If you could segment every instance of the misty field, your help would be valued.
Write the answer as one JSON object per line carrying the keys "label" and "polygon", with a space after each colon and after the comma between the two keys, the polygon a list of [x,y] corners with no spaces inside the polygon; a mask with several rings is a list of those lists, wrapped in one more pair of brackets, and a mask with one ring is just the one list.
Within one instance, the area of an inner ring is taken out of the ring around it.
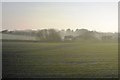
{"label": "misty field", "polygon": [[49,77],[65,77],[74,78],[72,77],[79,78],[88,78],[93,77],[91,78],[97,77],[101,78],[112,77],[117,77],[118,75],[118,43],[112,42],[68,42],[58,42],[54,43],[42,42],[32,42],[8,41],[3,41],[3,47],[2,45],[3,50],[2,54],[3,70],[3,78],[16,77],[18,78],[21,77],[37,78],[42,77],[48,78]]}

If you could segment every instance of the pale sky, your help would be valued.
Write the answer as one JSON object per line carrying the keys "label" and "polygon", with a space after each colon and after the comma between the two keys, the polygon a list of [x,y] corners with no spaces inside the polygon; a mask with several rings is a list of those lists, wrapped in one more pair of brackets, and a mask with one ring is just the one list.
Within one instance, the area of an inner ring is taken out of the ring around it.
{"label": "pale sky", "polygon": [[67,29],[69,28],[74,30],[77,29],[85,28],[86,29],[99,31],[108,32],[117,32],[118,30],[118,3],[116,2],[2,2],[2,29],[8,29],[12,30],[19,29],[41,29],[48,28],[63,29]]}
{"label": "pale sky", "polygon": [[120,0],[0,0],[3,2],[116,2],[120,1]]}

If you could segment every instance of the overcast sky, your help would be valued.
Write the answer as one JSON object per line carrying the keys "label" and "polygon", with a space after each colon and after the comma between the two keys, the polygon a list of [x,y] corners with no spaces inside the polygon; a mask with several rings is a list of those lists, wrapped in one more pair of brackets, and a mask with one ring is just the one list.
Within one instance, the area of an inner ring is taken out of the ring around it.
{"label": "overcast sky", "polygon": [[91,30],[101,31],[106,32],[117,32],[118,30],[118,3],[116,2],[3,2],[2,5],[2,29],[8,29],[12,30],[19,29],[39,29],[48,28],[65,29],[69,28],[72,29],[76,30],[74,29],[80,28],[78,29],[85,28]]}

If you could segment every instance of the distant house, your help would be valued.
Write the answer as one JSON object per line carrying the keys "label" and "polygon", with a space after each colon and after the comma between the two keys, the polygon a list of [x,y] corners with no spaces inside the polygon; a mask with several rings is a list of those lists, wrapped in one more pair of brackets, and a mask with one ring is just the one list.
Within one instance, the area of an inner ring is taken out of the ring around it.
{"label": "distant house", "polygon": [[70,41],[74,39],[75,38],[71,35],[67,35],[69,36],[64,36],[64,40]]}

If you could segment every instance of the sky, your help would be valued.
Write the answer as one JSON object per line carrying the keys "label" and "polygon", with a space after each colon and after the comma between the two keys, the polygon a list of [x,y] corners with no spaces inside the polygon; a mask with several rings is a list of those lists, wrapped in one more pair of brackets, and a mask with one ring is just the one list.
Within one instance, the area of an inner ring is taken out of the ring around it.
{"label": "sky", "polygon": [[120,0],[0,0],[3,2],[118,2]]}
{"label": "sky", "polygon": [[118,3],[116,2],[2,2],[2,29],[16,30],[17,29],[21,30],[28,29],[41,29],[48,28],[63,29],[67,29],[69,28],[74,30],[83,28],[91,30],[106,32],[117,32],[118,30]]}

